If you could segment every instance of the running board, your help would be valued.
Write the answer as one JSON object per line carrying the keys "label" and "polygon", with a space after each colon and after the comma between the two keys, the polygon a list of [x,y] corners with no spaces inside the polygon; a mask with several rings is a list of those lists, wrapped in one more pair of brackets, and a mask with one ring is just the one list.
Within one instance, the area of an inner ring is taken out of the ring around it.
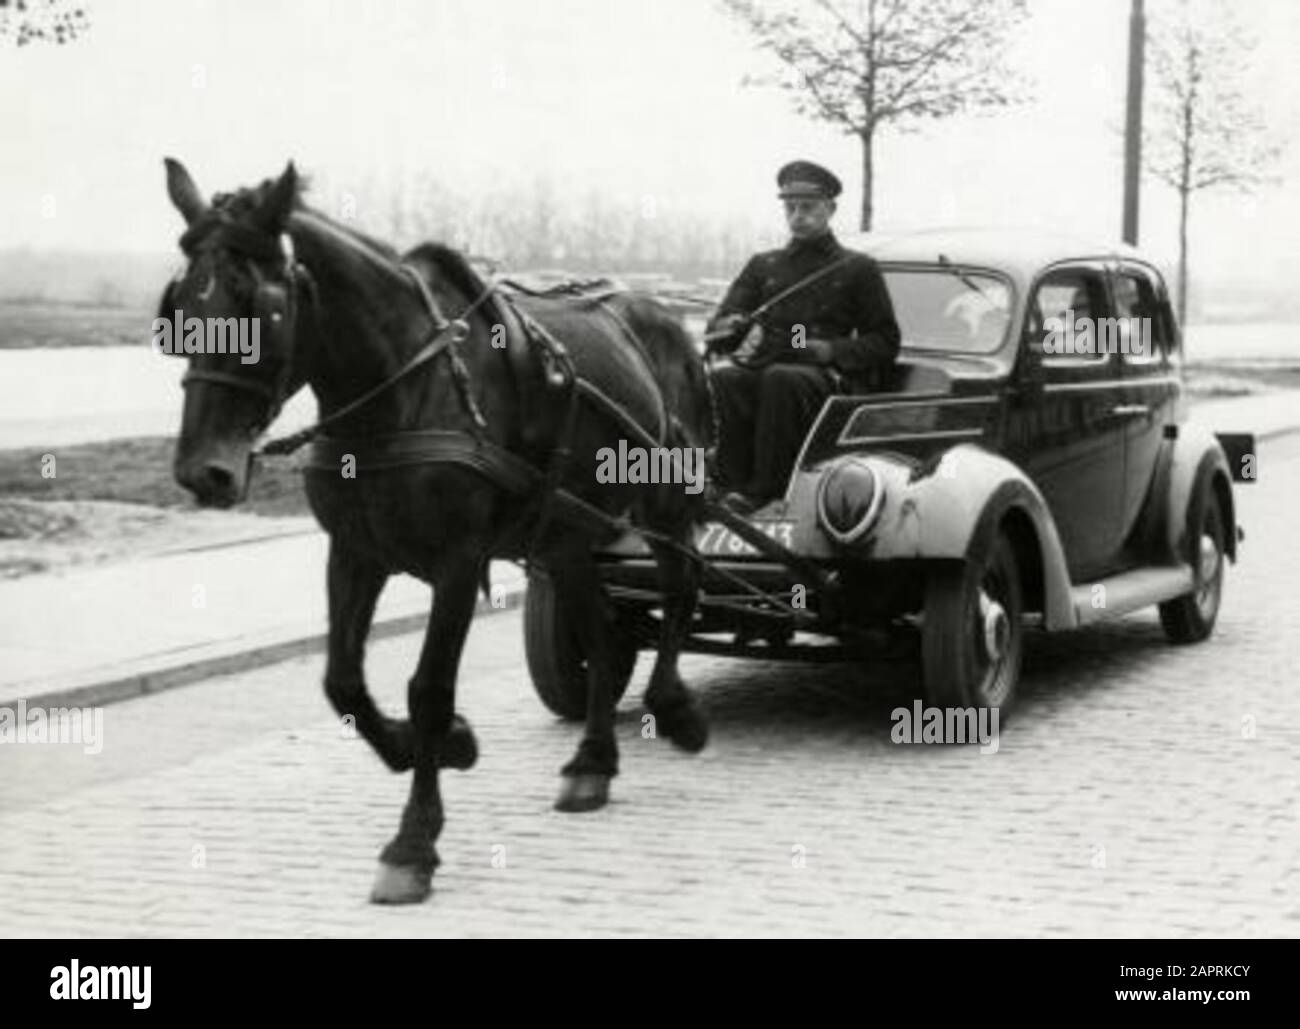
{"label": "running board", "polygon": [[[1113,619],[1156,604],[1190,593],[1194,587],[1194,571],[1190,565],[1172,567],[1151,567],[1134,570],[1094,583],[1072,586],[1071,599],[1077,627]],[[1104,592],[1097,592],[1099,587],[1104,588]]]}

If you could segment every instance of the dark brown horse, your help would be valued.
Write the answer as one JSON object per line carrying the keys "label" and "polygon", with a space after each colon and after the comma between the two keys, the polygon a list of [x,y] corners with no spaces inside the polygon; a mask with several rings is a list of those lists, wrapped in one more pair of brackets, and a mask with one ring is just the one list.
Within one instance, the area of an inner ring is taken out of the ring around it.
{"label": "dark brown horse", "polygon": [[[167,160],[167,192],[189,226],[181,239],[189,267],[163,294],[162,316],[260,319],[259,357],[203,352],[190,355],[174,475],[203,505],[228,506],[245,498],[256,440],[288,397],[306,384],[318,399],[320,417],[305,478],[312,511],[331,537],[328,565],[329,645],[324,684],[328,698],[393,770],[415,772],[398,832],[383,850],[371,900],[410,903],[428,895],[444,820],[438,770],[473,765],[478,744],[454,703],[458,663],[490,558],[527,558],[548,570],[573,619],[589,669],[585,733],[565,768],[557,808],[574,812],[603,806],[619,759],[614,732],[615,620],[590,550],[595,535],[610,530],[606,515],[623,516],[660,534],[654,545],[665,601],[657,660],[644,699],[660,731],[688,752],[705,746],[707,725],[676,671],[679,647],[693,617],[698,573],[687,552],[703,499],[678,485],[601,484],[596,477],[597,451],[627,437],[661,440],[668,447],[704,447],[712,426],[703,367],[683,327],[651,299],[623,293],[595,301],[505,301],[457,252],[427,244],[403,256],[303,205],[292,163],[278,179],[206,202],[181,164]],[[388,576],[407,572],[431,584],[434,597],[420,659],[408,686],[409,721],[390,718],[376,708],[363,677],[363,653],[377,599]]]}

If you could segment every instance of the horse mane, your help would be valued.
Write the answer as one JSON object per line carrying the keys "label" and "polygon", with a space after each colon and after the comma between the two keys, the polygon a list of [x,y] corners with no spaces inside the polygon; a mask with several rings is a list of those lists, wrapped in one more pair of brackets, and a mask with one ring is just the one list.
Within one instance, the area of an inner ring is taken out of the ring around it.
{"label": "horse mane", "polygon": [[[255,212],[265,200],[267,195],[277,183],[277,178],[266,178],[256,186],[244,187],[230,193],[219,193],[214,195],[211,206],[212,210],[225,210],[231,218],[238,220]],[[292,207],[296,209],[303,207],[303,195],[310,187],[310,179],[306,174],[298,173],[296,177]]]}
{"label": "horse mane", "polygon": [[[257,222],[257,215],[278,180],[269,178],[255,186],[241,188],[232,192],[216,193],[207,207],[186,229],[179,240],[183,251],[190,253],[208,237],[222,233],[238,240],[248,249],[256,253],[269,249],[273,240]],[[308,184],[304,176],[296,180],[291,206],[292,212],[304,209],[302,196]],[[258,238],[264,234],[268,237],[264,241]]]}
{"label": "horse mane", "polygon": [[[356,256],[400,274],[402,264],[425,265],[443,275],[452,286],[468,299],[480,296],[488,285],[462,252],[440,241],[425,241],[403,253],[388,243],[353,226],[339,221],[305,202],[303,196],[310,184],[304,175],[296,182],[289,220],[321,236],[332,237]],[[267,178],[257,185],[214,196],[208,211],[192,226],[183,239],[192,241],[234,225],[249,225],[278,180]],[[503,321],[503,315],[495,298],[489,298],[483,306],[495,322]]]}
{"label": "horse mane", "polygon": [[389,244],[350,225],[341,223],[318,209],[302,203],[296,204],[290,217],[306,221],[312,227],[325,230],[373,258],[379,258],[394,263],[400,263],[401,258],[399,252]]}
{"label": "horse mane", "polygon": [[486,289],[486,283],[461,252],[443,243],[435,241],[426,241],[413,248],[401,258],[405,261],[425,261],[443,273],[457,290],[470,299],[476,297]]}
{"label": "horse mane", "polygon": [[[435,241],[426,241],[416,246],[401,257],[402,262],[421,267],[430,267],[438,272],[470,303],[485,294],[489,286],[463,253],[443,243]],[[501,324],[507,321],[502,300],[494,293],[485,298],[480,309],[490,323]]]}
{"label": "horse mane", "polygon": [[[379,258],[395,266],[414,261],[426,261],[444,274],[459,291],[474,297],[486,287],[484,281],[460,252],[441,242],[429,241],[420,244],[403,254],[390,244],[351,225],[339,222],[319,209],[305,203],[303,197],[310,184],[306,176],[300,175],[296,183],[290,218],[297,217],[342,239],[369,258]],[[268,177],[256,186],[242,188],[230,193],[216,194],[208,210],[189,235],[198,237],[229,223],[246,223],[253,218],[278,180]]]}

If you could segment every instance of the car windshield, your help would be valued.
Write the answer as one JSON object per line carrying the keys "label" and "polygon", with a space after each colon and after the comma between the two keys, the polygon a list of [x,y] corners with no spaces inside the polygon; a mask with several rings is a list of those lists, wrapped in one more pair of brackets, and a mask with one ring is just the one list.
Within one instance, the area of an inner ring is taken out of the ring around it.
{"label": "car windshield", "polygon": [[955,265],[940,265],[932,268],[882,269],[902,335],[902,345],[911,349],[968,354],[989,354],[997,350],[1003,341],[1011,315],[1011,289],[1006,281],[989,273],[965,270]]}

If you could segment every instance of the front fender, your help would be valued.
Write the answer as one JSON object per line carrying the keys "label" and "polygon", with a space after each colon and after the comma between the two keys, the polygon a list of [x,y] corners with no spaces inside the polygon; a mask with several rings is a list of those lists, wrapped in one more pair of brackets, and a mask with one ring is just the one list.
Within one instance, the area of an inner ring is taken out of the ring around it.
{"label": "front fender", "polygon": [[[1037,547],[1037,565],[1041,570],[1044,617],[1047,628],[1068,628],[1075,624],[1068,571],[1058,533],[1045,501],[1033,482],[1012,462],[969,443],[951,448],[938,461],[919,466],[914,462],[882,454],[865,455],[881,478],[886,495],[873,531],[844,552],[868,560],[964,560],[1008,518],[1018,519],[1017,529],[1027,526],[1031,540],[1021,533],[1020,543]],[[811,505],[816,472],[807,472],[808,482],[796,483],[792,493]]]}

